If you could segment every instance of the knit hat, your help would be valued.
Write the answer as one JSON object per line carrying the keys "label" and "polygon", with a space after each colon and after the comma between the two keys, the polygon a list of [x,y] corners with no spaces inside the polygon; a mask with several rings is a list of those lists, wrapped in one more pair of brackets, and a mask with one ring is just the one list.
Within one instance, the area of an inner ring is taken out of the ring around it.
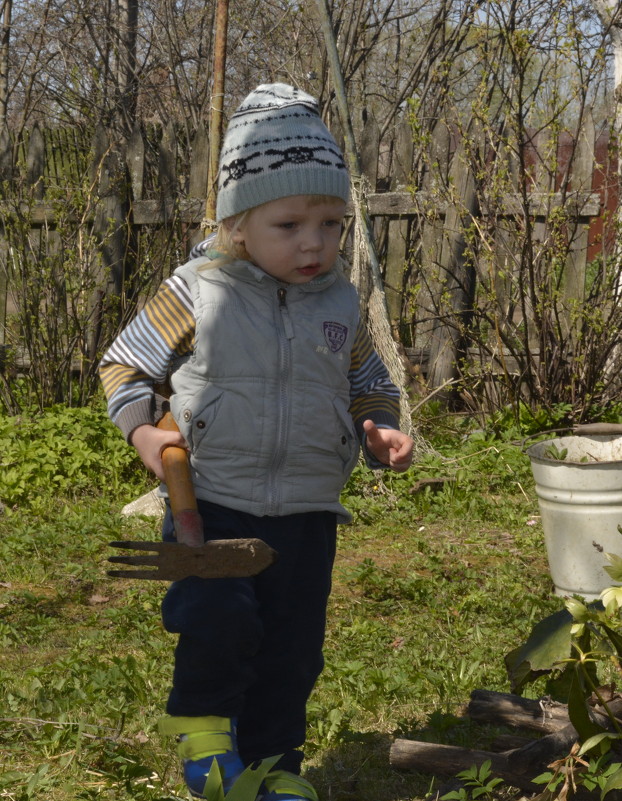
{"label": "knit hat", "polygon": [[343,157],[334,139],[319,116],[317,100],[305,92],[282,83],[261,85],[248,95],[231,118],[221,150],[216,216],[218,222],[264,203],[288,196],[316,194],[338,197],[347,202],[349,197],[349,177]]}

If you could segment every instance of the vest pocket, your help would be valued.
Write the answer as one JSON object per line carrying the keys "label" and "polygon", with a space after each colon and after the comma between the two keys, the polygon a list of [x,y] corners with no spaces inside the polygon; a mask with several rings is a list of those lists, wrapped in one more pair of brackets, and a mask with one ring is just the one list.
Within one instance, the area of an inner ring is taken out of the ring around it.
{"label": "vest pocket", "polygon": [[184,401],[178,400],[178,424],[181,431],[189,445],[192,452],[195,453],[213,423],[218,411],[224,392],[220,387],[211,386],[199,397],[186,398]]}
{"label": "vest pocket", "polygon": [[358,458],[359,448],[358,439],[355,430],[353,421],[345,402],[340,398],[334,398],[333,404],[336,411],[339,424],[338,430],[336,450],[342,461],[344,473],[349,473],[354,467]]}

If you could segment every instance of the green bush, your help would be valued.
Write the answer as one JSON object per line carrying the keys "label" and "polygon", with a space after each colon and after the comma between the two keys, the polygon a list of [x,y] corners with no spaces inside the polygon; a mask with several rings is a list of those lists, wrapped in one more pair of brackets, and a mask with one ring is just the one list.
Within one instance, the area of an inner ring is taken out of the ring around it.
{"label": "green bush", "polygon": [[64,406],[55,406],[38,415],[0,416],[0,451],[1,455],[0,486],[0,500],[5,507],[46,505],[60,497],[76,501],[82,496],[99,494],[103,491],[114,496],[144,491],[147,474],[136,454],[124,441],[120,433],[110,422],[104,409],[95,407],[71,408]]}

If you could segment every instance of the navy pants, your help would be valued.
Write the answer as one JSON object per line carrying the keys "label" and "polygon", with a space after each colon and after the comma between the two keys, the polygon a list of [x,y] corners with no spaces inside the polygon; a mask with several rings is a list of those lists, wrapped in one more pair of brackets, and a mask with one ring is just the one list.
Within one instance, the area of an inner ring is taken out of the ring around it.
{"label": "navy pants", "polygon": [[[261,518],[198,500],[207,539],[260,537],[279,553],[278,561],[257,576],[243,579],[201,579],[193,577],[171,584],[162,604],[163,623],[167,631],[178,634],[172,687],[166,710],[169,715],[238,717],[238,750],[245,764],[276,754],[285,754],[276,767],[298,773],[303,756],[301,749],[306,735],[306,702],[323,667],[322,649],[325,631],[326,612],[336,545],[336,515],[327,511]],[[174,540],[172,517],[168,509],[163,526],[164,540]]]}

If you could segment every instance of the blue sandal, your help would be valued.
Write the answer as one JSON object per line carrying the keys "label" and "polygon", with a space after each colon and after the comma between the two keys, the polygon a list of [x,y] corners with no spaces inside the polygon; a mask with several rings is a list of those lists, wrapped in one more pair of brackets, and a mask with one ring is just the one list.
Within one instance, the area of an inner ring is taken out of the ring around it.
{"label": "blue sandal", "polygon": [[238,753],[236,735],[236,719],[213,716],[195,717],[169,716],[159,720],[158,725],[160,733],[167,735],[177,735],[180,741],[177,747],[177,752],[183,761],[185,781],[192,795],[199,798],[205,798],[204,791],[212,766],[216,766],[223,792],[227,792],[245,769]]}
{"label": "blue sandal", "polygon": [[196,717],[168,716],[157,721],[160,733],[166,735],[176,735],[180,741],[176,750],[183,761],[185,781],[192,796],[210,801],[249,801],[256,798],[263,781],[275,763],[280,759],[281,755],[263,760],[245,768],[238,754],[236,731],[236,719],[213,716]]}

